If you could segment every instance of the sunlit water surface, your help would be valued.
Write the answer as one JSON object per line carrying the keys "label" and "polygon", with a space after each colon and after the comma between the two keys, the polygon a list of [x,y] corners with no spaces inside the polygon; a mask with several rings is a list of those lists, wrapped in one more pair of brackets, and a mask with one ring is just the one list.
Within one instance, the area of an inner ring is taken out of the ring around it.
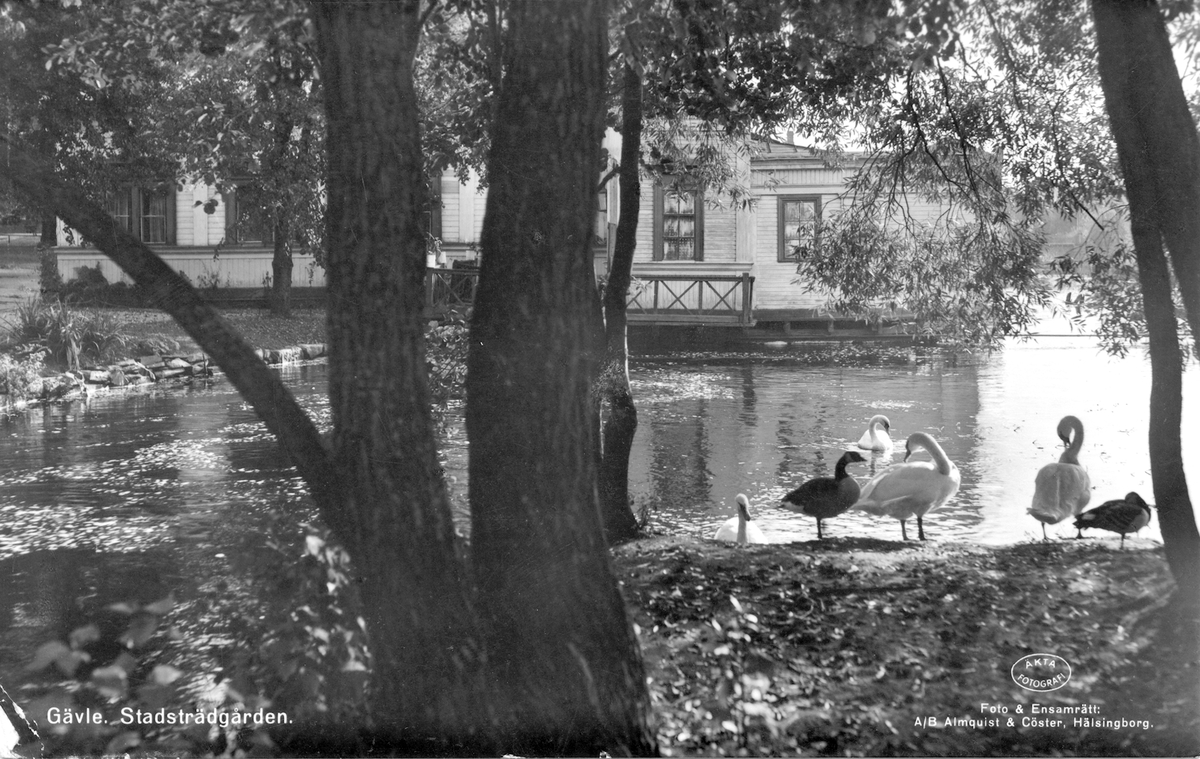
{"label": "sunlit water surface", "polygon": [[[931,432],[962,471],[962,490],[948,505],[926,519],[926,534],[933,540],[1004,544],[1041,537],[1038,523],[1026,515],[1038,467],[1058,459],[1057,420],[1067,412],[1081,417],[1087,428],[1081,460],[1091,473],[1094,505],[1133,490],[1152,498],[1146,449],[1149,366],[1142,352],[1123,360],[1106,357],[1086,338],[1048,338],[984,356],[853,366],[811,365],[794,347],[750,356],[660,357],[635,363],[632,380],[641,418],[630,473],[635,502],[649,506],[658,527],[680,534],[708,535],[733,513],[733,497],[748,494],[756,520],[772,542],[814,539],[814,521],[779,508],[779,497],[812,476],[831,474],[836,459],[860,437],[871,414],[888,414],[897,447],[891,457],[875,454],[850,470],[861,479],[903,457],[903,439],[913,431]],[[273,505],[304,500],[304,487],[256,416],[227,381],[187,389],[116,394],[0,418],[0,665],[0,675],[12,671],[52,631],[66,632],[78,621],[75,600],[81,594],[146,602],[173,590],[183,601],[202,585],[245,574],[239,554]],[[457,520],[466,533],[466,443],[460,417],[452,416],[442,433],[444,461]],[[329,426],[325,365],[288,367],[283,377],[322,430]],[[828,536],[901,537],[895,520],[851,513],[826,522]],[[1196,462],[1196,443],[1186,432],[1200,428],[1200,372],[1192,368],[1185,379],[1185,463]],[[1137,539],[1160,541],[1157,519]],[[1065,522],[1050,529],[1059,538],[1074,534]]]}

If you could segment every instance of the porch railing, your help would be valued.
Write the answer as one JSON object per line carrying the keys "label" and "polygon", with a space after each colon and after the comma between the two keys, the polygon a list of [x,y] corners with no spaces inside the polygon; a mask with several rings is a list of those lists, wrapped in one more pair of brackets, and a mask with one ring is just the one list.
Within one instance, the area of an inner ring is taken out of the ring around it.
{"label": "porch railing", "polygon": [[[684,324],[753,325],[752,311],[754,278],[748,274],[736,275],[657,275],[637,277],[632,285],[627,305],[629,322],[637,323]],[[465,311],[473,302],[478,284],[478,270],[428,269],[427,274],[427,312],[432,316],[441,316],[451,311]]]}
{"label": "porch railing", "polygon": [[739,275],[663,275],[643,276],[636,278],[628,300],[628,314],[630,322],[726,324],[752,325],[753,321],[752,310],[754,277],[746,273]]}
{"label": "porch railing", "polygon": [[479,270],[435,269],[426,269],[426,310],[433,316],[441,316],[452,311],[465,312],[473,302],[478,285]]}

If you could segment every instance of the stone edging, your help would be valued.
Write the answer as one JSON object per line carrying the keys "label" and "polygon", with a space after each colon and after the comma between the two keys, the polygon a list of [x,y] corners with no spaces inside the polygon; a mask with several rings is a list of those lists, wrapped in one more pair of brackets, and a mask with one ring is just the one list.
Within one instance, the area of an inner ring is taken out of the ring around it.
{"label": "stone edging", "polygon": [[[177,382],[189,382],[196,377],[212,377],[215,372],[211,361],[205,353],[194,353],[186,356],[170,354],[142,356],[136,359],[128,359],[103,367],[90,367],[77,372],[72,371],[41,378],[41,387],[19,399],[0,396],[0,413],[11,413],[33,406],[88,397],[100,392],[153,385],[173,380]],[[327,355],[326,344],[304,344],[282,349],[255,349],[255,353],[267,364],[273,366],[321,358]]]}

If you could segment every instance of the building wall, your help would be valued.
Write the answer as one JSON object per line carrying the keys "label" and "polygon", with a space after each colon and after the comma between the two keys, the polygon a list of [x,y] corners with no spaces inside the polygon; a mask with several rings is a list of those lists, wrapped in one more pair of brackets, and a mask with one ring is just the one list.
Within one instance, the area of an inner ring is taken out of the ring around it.
{"label": "building wall", "polygon": [[[271,274],[272,251],[264,249],[249,250],[226,249],[214,257],[213,247],[203,248],[162,248],[155,250],[173,270],[186,275],[195,286],[199,287],[209,282],[216,282],[222,287],[264,287],[264,276]],[[99,251],[83,248],[62,248],[57,253],[58,269],[65,282],[77,278],[81,267],[99,267],[109,283],[123,282],[129,284],[133,282],[117,264]],[[292,286],[297,287],[325,286],[325,271],[317,265],[313,256],[293,255]]]}

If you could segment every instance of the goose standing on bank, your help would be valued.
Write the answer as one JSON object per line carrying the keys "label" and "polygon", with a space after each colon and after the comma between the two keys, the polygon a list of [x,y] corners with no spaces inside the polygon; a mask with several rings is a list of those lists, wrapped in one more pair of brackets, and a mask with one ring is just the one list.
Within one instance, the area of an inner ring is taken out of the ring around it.
{"label": "goose standing on bank", "polygon": [[818,540],[823,539],[822,528],[822,521],[839,515],[849,509],[859,498],[860,488],[856,480],[846,472],[849,463],[858,463],[867,461],[862,455],[854,451],[848,451],[841,456],[836,464],[834,477],[823,477],[811,479],[782,498],[784,508],[814,517],[817,523]]}
{"label": "goose standing on bank", "polygon": [[758,526],[753,524],[748,511],[749,503],[748,498],[743,494],[737,494],[736,499],[738,515],[724,522],[718,529],[714,536],[716,540],[735,542],[739,544],[754,543],[766,543],[767,541],[764,534]]}
{"label": "goose standing on bank", "polygon": [[1085,528],[1098,528],[1120,533],[1122,549],[1126,533],[1138,531],[1149,523],[1151,516],[1151,507],[1135,492],[1130,492],[1121,500],[1111,500],[1081,514],[1075,519],[1074,526],[1081,531]]}
{"label": "goose standing on bank", "polygon": [[1038,471],[1035,481],[1035,492],[1028,513],[1042,523],[1043,539],[1046,539],[1045,525],[1056,524],[1067,518],[1080,514],[1091,498],[1089,473],[1079,464],[1078,455],[1083,443],[1084,431],[1082,423],[1076,416],[1063,416],[1058,425],[1057,434],[1066,447],[1058,462],[1046,465]]}
{"label": "goose standing on bank", "polygon": [[[961,476],[956,466],[950,461],[941,447],[930,435],[917,431],[907,438],[904,463],[892,466],[875,476],[863,487],[861,497],[852,507],[878,516],[888,516],[900,520],[903,539],[907,540],[905,521],[915,516],[917,520],[919,540],[925,540],[922,517],[926,514],[944,504],[957,493],[961,482]],[[908,462],[914,447],[922,447],[931,454],[933,461]]]}
{"label": "goose standing on bank", "polygon": [[875,415],[869,421],[867,430],[858,441],[857,446],[862,449],[874,451],[891,451],[893,443],[890,437],[890,421],[885,415]]}

